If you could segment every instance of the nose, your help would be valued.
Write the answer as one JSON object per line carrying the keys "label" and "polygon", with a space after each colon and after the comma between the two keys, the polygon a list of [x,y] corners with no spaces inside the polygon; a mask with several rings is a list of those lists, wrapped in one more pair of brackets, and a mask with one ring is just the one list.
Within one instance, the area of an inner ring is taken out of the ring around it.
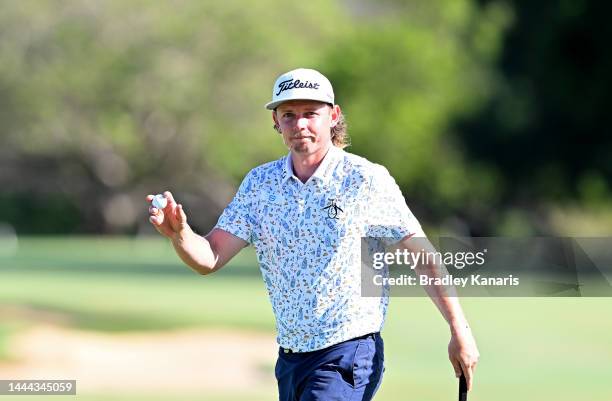
{"label": "nose", "polygon": [[306,128],[308,124],[308,122],[307,118],[303,117],[302,118],[298,118],[296,124],[298,128],[299,129],[301,130]]}

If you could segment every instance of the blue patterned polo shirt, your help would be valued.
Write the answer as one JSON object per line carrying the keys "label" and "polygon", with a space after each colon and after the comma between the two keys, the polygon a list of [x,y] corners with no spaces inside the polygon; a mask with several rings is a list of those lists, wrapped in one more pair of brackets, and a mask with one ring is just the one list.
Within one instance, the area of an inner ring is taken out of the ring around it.
{"label": "blue patterned polo shirt", "polygon": [[290,154],[280,159],[257,167],[248,173],[234,198],[221,215],[216,227],[226,231],[248,242],[254,246],[276,319],[279,345],[297,352],[318,350],[343,341],[382,329],[389,297],[361,297],[361,237],[385,237],[397,242],[408,235],[424,236],[420,225],[407,206],[398,186],[385,168],[332,146],[315,172],[305,184],[294,176]]}

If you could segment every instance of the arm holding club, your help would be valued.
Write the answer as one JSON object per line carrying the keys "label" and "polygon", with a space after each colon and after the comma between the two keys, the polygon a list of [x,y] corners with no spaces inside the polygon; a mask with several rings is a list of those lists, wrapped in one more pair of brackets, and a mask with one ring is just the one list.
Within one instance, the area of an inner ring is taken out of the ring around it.
{"label": "arm holding club", "polygon": [[[464,373],[468,391],[472,388],[474,372],[479,358],[479,352],[470,328],[457,297],[455,288],[439,285],[424,285],[425,290],[449,325],[451,337],[448,347],[449,359],[458,378]],[[398,245],[401,249],[405,249],[412,253],[427,252],[435,252],[435,249],[428,239],[407,236]],[[440,277],[448,274],[445,267],[434,260],[427,261],[431,262],[415,266],[416,275],[425,275],[431,278]]]}

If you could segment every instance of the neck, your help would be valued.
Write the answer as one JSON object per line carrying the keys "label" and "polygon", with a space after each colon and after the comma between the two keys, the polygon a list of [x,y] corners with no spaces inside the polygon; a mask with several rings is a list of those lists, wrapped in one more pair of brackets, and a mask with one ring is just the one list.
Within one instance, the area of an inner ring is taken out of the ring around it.
{"label": "neck", "polygon": [[292,165],[294,173],[299,180],[304,183],[312,176],[327,154],[333,144],[317,152],[312,154],[304,154],[293,152],[291,153]]}

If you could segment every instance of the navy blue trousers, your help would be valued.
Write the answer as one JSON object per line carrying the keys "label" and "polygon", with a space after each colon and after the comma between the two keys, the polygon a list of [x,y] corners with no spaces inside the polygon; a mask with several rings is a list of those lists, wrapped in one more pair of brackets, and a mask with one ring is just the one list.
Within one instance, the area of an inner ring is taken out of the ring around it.
{"label": "navy blue trousers", "polygon": [[301,353],[286,353],[281,347],[275,369],[276,378],[278,382],[279,396],[279,401],[368,401],[372,399],[381,382],[384,368],[384,345],[379,333],[374,334],[346,341],[321,350]]}

